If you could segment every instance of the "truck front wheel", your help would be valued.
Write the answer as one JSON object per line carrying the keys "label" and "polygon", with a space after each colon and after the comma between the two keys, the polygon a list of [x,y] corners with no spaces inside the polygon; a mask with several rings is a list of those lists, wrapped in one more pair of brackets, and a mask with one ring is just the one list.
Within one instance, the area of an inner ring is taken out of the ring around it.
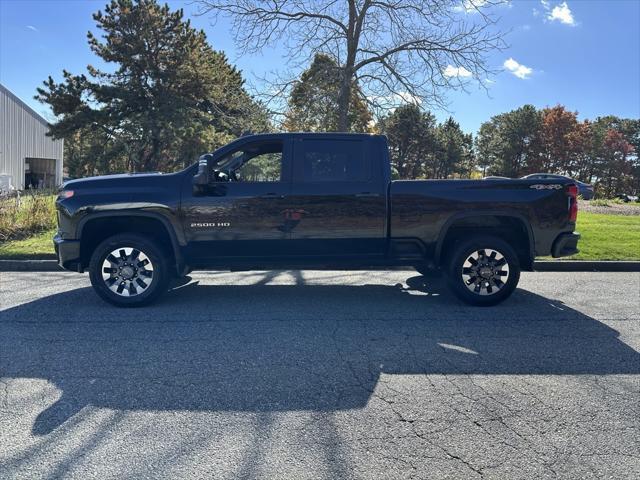
{"label": "truck front wheel", "polygon": [[497,304],[509,297],[515,289],[518,283],[520,275],[520,267],[517,255],[511,246],[498,238],[489,236],[478,236],[462,242],[455,247],[451,253],[447,270],[449,284],[454,294],[467,303],[480,306],[488,306]]}
{"label": "truck front wheel", "polygon": [[146,305],[154,301],[167,290],[169,275],[168,263],[161,249],[152,240],[136,234],[118,234],[107,239],[97,246],[92,255],[89,266],[90,279],[93,287],[99,296],[106,301],[120,307],[134,307]]}

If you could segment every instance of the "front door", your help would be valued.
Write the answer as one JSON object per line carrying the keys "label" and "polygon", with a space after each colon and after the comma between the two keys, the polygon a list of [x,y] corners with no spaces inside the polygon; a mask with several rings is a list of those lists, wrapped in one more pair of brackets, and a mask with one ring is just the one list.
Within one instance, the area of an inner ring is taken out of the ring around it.
{"label": "front door", "polygon": [[245,259],[270,257],[276,258],[286,254],[291,229],[287,219],[289,208],[291,181],[290,149],[288,140],[268,140],[241,142],[235,147],[218,158],[214,158],[215,168],[212,181],[204,193],[194,193],[186,187],[183,196],[183,216],[185,235],[188,242],[187,257],[193,264],[214,263],[219,260],[234,257]]}

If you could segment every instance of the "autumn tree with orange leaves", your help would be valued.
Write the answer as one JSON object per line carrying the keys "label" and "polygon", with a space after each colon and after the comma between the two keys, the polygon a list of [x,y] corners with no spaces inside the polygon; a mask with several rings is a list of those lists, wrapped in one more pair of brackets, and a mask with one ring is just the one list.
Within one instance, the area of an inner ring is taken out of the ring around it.
{"label": "autumn tree with orange leaves", "polygon": [[475,143],[478,164],[485,166],[490,174],[517,177],[536,172],[563,174],[581,181],[595,184],[597,196],[610,197],[623,193],[630,194],[640,194],[640,162],[638,155],[640,148],[640,119],[623,119],[613,116],[599,117],[593,121],[587,120],[579,121],[577,112],[571,112],[561,105],[538,110],[530,104],[518,109],[492,117],[489,121],[482,124]]}

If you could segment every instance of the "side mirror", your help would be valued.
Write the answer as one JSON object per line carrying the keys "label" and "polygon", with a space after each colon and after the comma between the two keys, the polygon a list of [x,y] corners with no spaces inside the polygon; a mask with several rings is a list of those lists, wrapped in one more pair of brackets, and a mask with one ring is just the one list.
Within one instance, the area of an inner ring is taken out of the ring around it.
{"label": "side mirror", "polygon": [[198,172],[194,175],[193,180],[193,185],[197,187],[205,187],[210,184],[209,166],[209,162],[214,159],[212,154],[204,154],[199,159],[198,168]]}

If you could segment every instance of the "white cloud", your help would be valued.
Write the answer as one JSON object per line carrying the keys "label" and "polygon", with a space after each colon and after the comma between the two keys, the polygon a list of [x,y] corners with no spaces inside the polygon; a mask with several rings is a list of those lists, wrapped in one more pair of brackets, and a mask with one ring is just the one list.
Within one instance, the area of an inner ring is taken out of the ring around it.
{"label": "white cloud", "polygon": [[463,11],[467,13],[472,13],[477,12],[479,8],[483,7],[487,2],[489,0],[464,0],[461,4],[453,8],[456,11]]}
{"label": "white cloud", "polygon": [[376,95],[367,96],[368,100],[374,103],[388,107],[394,107],[407,103],[419,105],[423,102],[421,98],[410,93],[405,91],[401,91],[384,96]]}
{"label": "white cloud", "polygon": [[512,58],[508,58],[504,63],[503,66],[511,73],[515,76],[521,79],[527,79],[533,73],[533,69],[521,64]]}
{"label": "white cloud", "polygon": [[547,16],[547,19],[553,21],[558,21],[564,24],[573,26],[575,24],[575,20],[571,11],[566,1],[555,6]]}
{"label": "white cloud", "polygon": [[[568,25],[575,26],[576,24],[573,14],[566,1],[559,3],[552,7],[550,0],[541,0],[541,4],[545,12],[546,12],[545,21],[558,21],[561,23]],[[539,12],[534,7],[534,16],[538,16]]]}
{"label": "white cloud", "polygon": [[31,25],[27,25],[26,28],[35,32],[38,32],[39,31],[35,26]]}
{"label": "white cloud", "polygon": [[422,104],[422,100],[418,97],[408,92],[398,92],[390,96],[390,100],[400,103],[410,103],[418,105]]}
{"label": "white cloud", "polygon": [[467,14],[472,14],[477,13],[481,10],[485,10],[492,7],[501,7],[512,8],[513,4],[512,0],[459,0],[459,4],[453,7],[453,10],[457,12],[463,12]]}
{"label": "white cloud", "polygon": [[472,76],[472,73],[463,67],[455,67],[449,64],[443,72],[443,75],[447,77],[452,77],[467,78]]}

